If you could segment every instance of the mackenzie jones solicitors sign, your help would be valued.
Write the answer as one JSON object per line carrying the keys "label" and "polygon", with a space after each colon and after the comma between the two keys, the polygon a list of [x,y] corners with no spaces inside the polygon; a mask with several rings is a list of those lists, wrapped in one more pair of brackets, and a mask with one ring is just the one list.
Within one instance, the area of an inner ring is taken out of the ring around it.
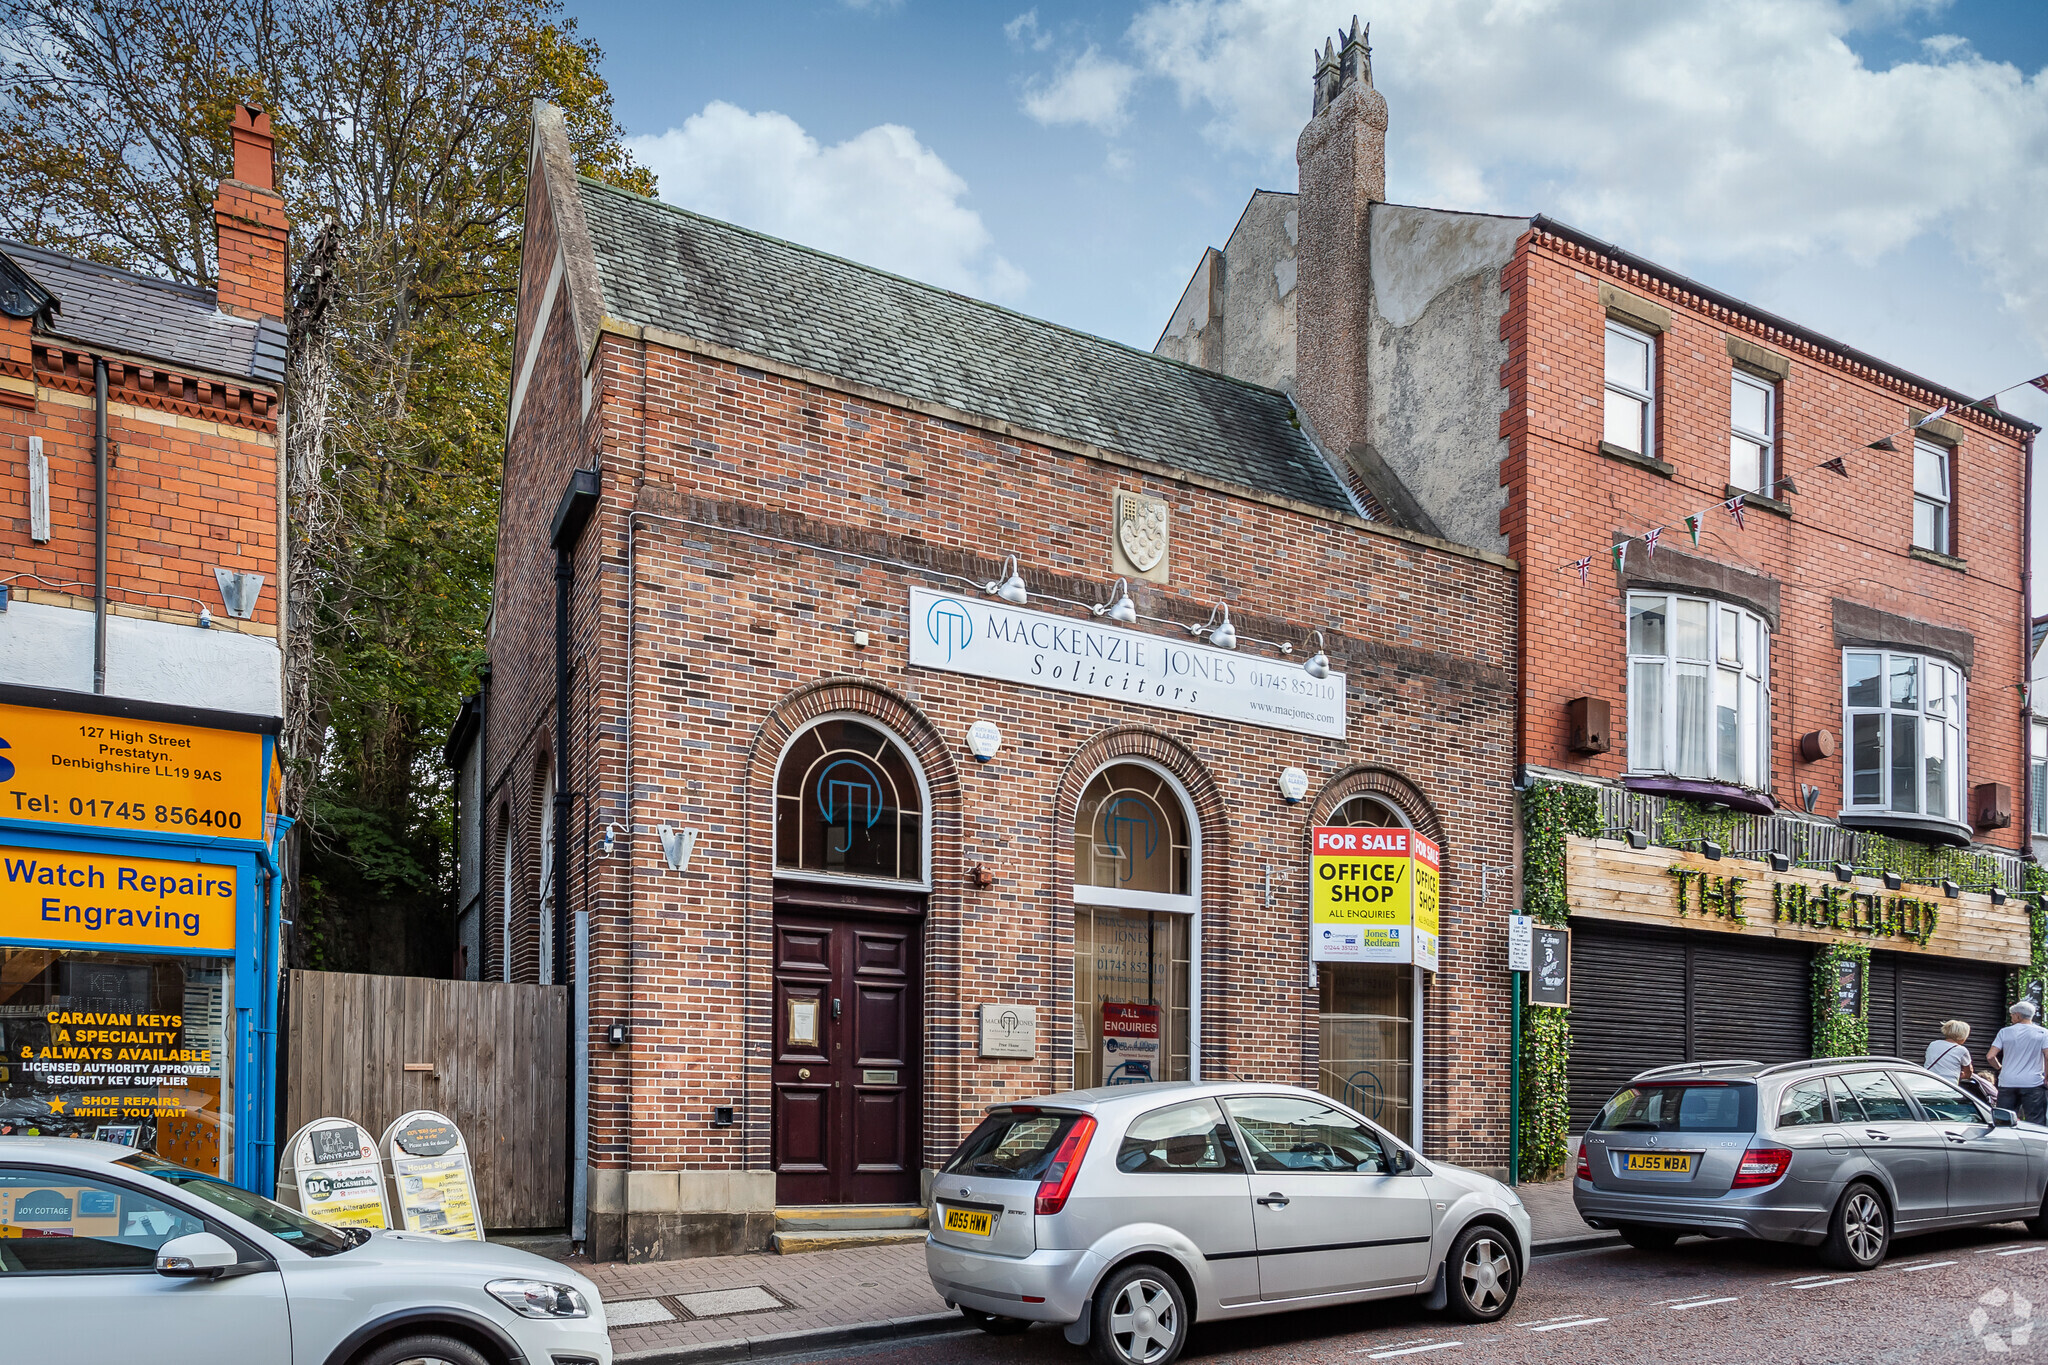
{"label": "mackenzie jones solicitors sign", "polygon": [[1333,672],[1323,679],[1310,678],[1299,665],[1176,640],[1115,624],[1075,619],[984,600],[913,588],[910,595],[910,661],[912,665],[1341,740],[1346,726],[1344,674]]}

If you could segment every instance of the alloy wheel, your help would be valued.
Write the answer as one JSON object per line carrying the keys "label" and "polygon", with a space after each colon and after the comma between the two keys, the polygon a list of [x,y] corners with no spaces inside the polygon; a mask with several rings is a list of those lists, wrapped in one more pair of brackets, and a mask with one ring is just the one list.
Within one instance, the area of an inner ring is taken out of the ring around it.
{"label": "alloy wheel", "polygon": [[1513,1273],[1513,1264],[1505,1249],[1491,1237],[1483,1236],[1474,1240],[1466,1251],[1459,1272],[1466,1299],[1477,1311],[1490,1312],[1506,1303]]}
{"label": "alloy wheel", "polygon": [[1885,1241],[1884,1216],[1883,1209],[1876,1196],[1867,1190],[1860,1189],[1852,1192],[1844,1212],[1844,1237],[1849,1249],[1858,1261],[1867,1264],[1874,1263],[1882,1253]]}
{"label": "alloy wheel", "polygon": [[1144,1365],[1164,1359],[1177,1343],[1181,1327],[1176,1301],[1166,1286],[1150,1278],[1137,1278],[1124,1285],[1111,1304],[1110,1334],[1122,1356],[1136,1365]]}

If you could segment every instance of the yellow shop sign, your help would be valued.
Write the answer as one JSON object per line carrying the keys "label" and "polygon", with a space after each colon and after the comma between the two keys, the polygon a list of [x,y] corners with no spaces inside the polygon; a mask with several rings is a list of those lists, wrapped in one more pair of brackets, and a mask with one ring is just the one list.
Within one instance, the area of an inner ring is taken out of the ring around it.
{"label": "yellow shop sign", "polygon": [[169,832],[245,840],[262,839],[264,794],[263,737],[259,734],[101,716],[0,703],[0,818],[44,824],[99,827],[141,833]]}
{"label": "yellow shop sign", "polygon": [[236,870],[233,866],[55,850],[0,847],[0,939],[21,939],[99,947],[152,947],[232,953],[235,944]]}

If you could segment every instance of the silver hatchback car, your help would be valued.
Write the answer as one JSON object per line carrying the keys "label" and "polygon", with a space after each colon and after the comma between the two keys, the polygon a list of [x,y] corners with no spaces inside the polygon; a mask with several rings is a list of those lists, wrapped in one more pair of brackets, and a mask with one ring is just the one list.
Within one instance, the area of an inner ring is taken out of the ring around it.
{"label": "silver hatchback car", "polygon": [[1032,1321],[1066,1325],[1066,1338],[1108,1365],[1167,1365],[1181,1353],[1193,1323],[1412,1294],[1470,1321],[1492,1321],[1510,1310],[1530,1254],[1530,1218],[1513,1190],[1485,1175],[1429,1160],[1339,1103],[1306,1089],[1251,1083],[1152,1083],[1071,1092],[993,1107],[934,1180],[926,1261],[937,1293],[986,1331],[1023,1331]]}
{"label": "silver hatchback car", "polygon": [[1582,1218],[1595,1227],[1618,1229],[1635,1247],[1661,1250],[1687,1232],[1819,1245],[1826,1263],[1847,1270],[1869,1270],[1884,1259],[1894,1235],[2024,1219],[2037,1235],[2048,1235],[2048,1128],[2022,1123],[2008,1110],[1990,1108],[1927,1070],[1894,1056],[1826,1058],[1771,1066],[1751,1061],[1717,1061],[1661,1068],[1638,1074],[1608,1102],[1584,1136],[1574,1183],[1574,1202]]}

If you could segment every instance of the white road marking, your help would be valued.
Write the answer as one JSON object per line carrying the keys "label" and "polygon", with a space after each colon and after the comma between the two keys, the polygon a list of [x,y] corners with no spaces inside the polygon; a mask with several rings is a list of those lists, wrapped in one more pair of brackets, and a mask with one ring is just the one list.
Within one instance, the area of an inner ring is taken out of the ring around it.
{"label": "white road marking", "polygon": [[1594,1325],[1610,1321],[1605,1317],[1595,1317],[1561,1322],[1554,1322],[1542,1325],[1531,1326],[1527,1329],[1534,1332],[1544,1332],[1582,1326]]}
{"label": "white road marking", "polygon": [[1911,1273],[1956,1265],[1958,1261],[1950,1260],[1943,1261],[1927,1262],[1888,1268],[1899,1273]]}
{"label": "white road marking", "polygon": [[1432,1344],[1416,1346],[1403,1349],[1381,1351],[1371,1354],[1367,1357],[1374,1360],[1413,1355],[1419,1353],[1430,1352],[1462,1346],[1462,1341],[1446,1341]]}
{"label": "white road marking", "polygon": [[1827,1287],[1855,1282],[1856,1277],[1850,1276],[1792,1285],[1793,1288],[1804,1289],[1822,1287]]}
{"label": "white road marking", "polygon": [[2041,1246],[2034,1246],[2000,1251],[1995,1254],[2001,1256],[2013,1256],[2041,1251],[2048,1248]]}
{"label": "white road marking", "polygon": [[1986,1254],[1993,1254],[1999,1250],[1995,1247],[1988,1247],[1975,1250],[1973,1254],[1981,1255]]}
{"label": "white road marking", "polygon": [[1773,1282],[1774,1287],[1787,1286],[1803,1287],[1807,1284],[1825,1279],[1833,1278],[1829,1275],[1815,1274],[1796,1278],[1792,1280]]}
{"label": "white road marking", "polygon": [[1668,1304],[1679,1303],[1694,1299],[1703,1298],[1714,1291],[1703,1291],[1696,1293],[1659,1301],[1654,1301],[1652,1306],[1660,1306]]}
{"label": "white road marking", "polygon": [[1692,1308],[1737,1301],[1740,1296],[1725,1296],[1691,1301],[1671,1305],[1669,1311],[1681,1311]]}

